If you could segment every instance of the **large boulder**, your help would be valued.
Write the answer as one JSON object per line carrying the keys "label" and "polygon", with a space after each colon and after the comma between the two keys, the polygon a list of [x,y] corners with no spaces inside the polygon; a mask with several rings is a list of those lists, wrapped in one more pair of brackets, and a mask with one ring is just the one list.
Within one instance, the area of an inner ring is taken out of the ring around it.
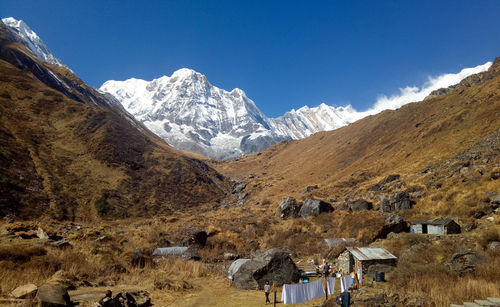
{"label": "large boulder", "polygon": [[271,249],[257,254],[256,256],[249,261],[243,263],[233,276],[233,284],[240,289],[262,289],[267,280],[271,283],[275,282],[279,285],[294,283],[298,282],[300,277],[300,273],[294,262],[290,257],[289,254],[278,249]]}
{"label": "large boulder", "polygon": [[395,214],[387,213],[382,213],[385,217],[385,224],[379,232],[376,238],[378,239],[379,238],[383,239],[387,238],[388,234],[392,232],[393,233],[409,232],[410,231],[410,227],[408,223],[400,216]]}
{"label": "large boulder", "polygon": [[304,203],[300,209],[299,214],[302,218],[306,218],[310,216],[317,216],[322,213],[326,212],[330,212],[334,210],[331,204],[328,203],[320,200],[307,199]]}
{"label": "large boulder", "polygon": [[411,201],[409,193],[404,191],[393,194],[385,195],[380,196],[380,210],[383,212],[390,212],[394,211],[411,209],[413,202]]}
{"label": "large boulder", "polygon": [[184,246],[194,246],[205,247],[208,236],[206,232],[196,227],[192,226],[186,226],[179,231],[178,235],[179,239],[176,241],[177,245]]}
{"label": "large boulder", "polygon": [[299,216],[299,212],[301,208],[301,206],[295,199],[291,197],[288,197],[281,201],[281,202],[278,207],[278,214],[280,218],[284,219],[291,218],[295,218]]}
{"label": "large boulder", "polygon": [[71,303],[69,295],[65,287],[62,285],[55,283],[48,283],[39,287],[36,297],[36,301],[38,302],[38,306],[43,307],[60,307],[71,306]]}
{"label": "large boulder", "polygon": [[451,271],[463,275],[470,273],[474,273],[477,265],[484,261],[484,258],[475,252],[471,250],[463,250],[454,254],[446,261],[445,265],[449,271]]}
{"label": "large boulder", "polygon": [[373,208],[373,204],[372,203],[362,199],[359,199],[350,203],[349,204],[349,209],[352,211],[371,210]]}

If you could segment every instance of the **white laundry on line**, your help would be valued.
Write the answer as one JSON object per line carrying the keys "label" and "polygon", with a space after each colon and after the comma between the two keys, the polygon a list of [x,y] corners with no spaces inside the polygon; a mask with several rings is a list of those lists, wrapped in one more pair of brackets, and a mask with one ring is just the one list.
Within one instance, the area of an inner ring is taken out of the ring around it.
{"label": "white laundry on line", "polygon": [[281,301],[285,304],[299,303],[303,303],[306,301],[310,301],[314,298],[319,298],[325,295],[323,284],[322,280],[318,280],[312,283],[304,284],[292,285],[284,284],[283,287]]}
{"label": "white laundry on line", "polygon": [[327,277],[327,290],[329,295],[333,295],[334,294],[335,284],[335,278],[333,277]]}

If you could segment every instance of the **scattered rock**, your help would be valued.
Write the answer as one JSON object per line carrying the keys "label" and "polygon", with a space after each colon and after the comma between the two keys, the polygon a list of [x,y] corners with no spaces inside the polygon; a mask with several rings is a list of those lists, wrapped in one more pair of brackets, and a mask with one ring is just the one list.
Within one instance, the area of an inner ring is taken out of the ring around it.
{"label": "scattered rock", "polygon": [[399,192],[394,194],[384,195],[380,196],[380,210],[383,212],[390,212],[400,210],[404,210],[411,209],[413,202],[411,201],[409,193],[405,191]]}
{"label": "scattered rock", "polygon": [[349,204],[349,209],[352,211],[371,210],[373,208],[373,204],[372,203],[362,199],[359,199],[355,201],[350,203]]}
{"label": "scattered rock", "polygon": [[463,250],[454,254],[446,261],[445,265],[449,271],[455,272],[461,275],[465,275],[466,274],[475,272],[476,266],[485,260],[479,255],[475,252],[471,250]]}
{"label": "scattered rock", "polygon": [[490,250],[500,251],[500,242],[498,241],[493,241],[489,243],[487,247]]}
{"label": "scattered rock", "polygon": [[492,222],[493,222],[495,218],[492,216],[485,219],[489,221]]}
{"label": "scattered rock", "polygon": [[94,240],[97,242],[107,241],[111,239],[105,235],[104,235],[102,236],[101,236]]}
{"label": "scattered rock", "polygon": [[410,227],[409,225],[401,216],[389,213],[384,213],[382,214],[386,217],[385,224],[376,237],[378,240],[379,238],[383,239],[387,237],[389,233],[395,233],[408,232],[410,231]]}
{"label": "scattered rock", "polygon": [[281,202],[278,207],[278,216],[283,219],[291,218],[295,218],[299,216],[299,212],[301,208],[301,206],[295,199],[291,197],[288,197],[281,201]]}
{"label": "scattered rock", "polygon": [[35,296],[37,289],[38,289],[36,285],[32,284],[26,284],[21,286],[20,286],[13,290],[11,293],[12,296],[18,299],[25,299],[32,298]]}
{"label": "scattered rock", "polygon": [[71,303],[69,295],[66,289],[61,285],[53,283],[49,283],[43,285],[38,288],[37,294],[35,299],[38,303],[38,306],[47,307],[60,307],[71,306]]}
{"label": "scattered rock", "polygon": [[271,249],[257,254],[254,258],[242,264],[240,268],[233,274],[233,284],[240,289],[253,289],[257,288],[262,289],[266,281],[275,282],[279,285],[294,283],[298,282],[300,277],[300,273],[294,262],[290,257],[289,254],[278,249]]}
{"label": "scattered rock", "polygon": [[177,244],[183,246],[194,246],[205,247],[208,236],[206,232],[196,227],[192,226],[188,226],[183,228],[180,231],[180,238],[181,239],[177,240]]}
{"label": "scattered rock", "polygon": [[64,239],[50,243],[50,245],[57,247],[67,247],[71,246],[71,245],[67,239]]}
{"label": "scattered rock", "polygon": [[239,258],[239,255],[238,254],[230,253],[224,253],[223,256],[224,260],[235,260]]}
{"label": "scattered rock", "polygon": [[37,237],[43,240],[48,240],[49,238],[48,234],[42,229],[43,228],[38,227],[37,232]]}
{"label": "scattered rock", "polygon": [[492,204],[493,209],[496,209],[500,207],[500,193],[497,194],[493,197],[492,198],[490,202],[491,206]]}
{"label": "scattered rock", "polygon": [[237,194],[242,193],[245,188],[246,188],[247,184],[243,182],[234,182],[232,188],[232,194]]}
{"label": "scattered rock", "polygon": [[310,216],[317,216],[322,213],[327,212],[331,212],[334,210],[331,204],[328,203],[320,200],[307,199],[304,203],[300,209],[299,214],[302,218],[306,218]]}
{"label": "scattered rock", "polygon": [[171,243],[168,239],[164,238],[160,238],[157,244],[157,247],[161,248],[164,247],[168,247],[172,244]]}
{"label": "scattered rock", "polygon": [[346,203],[341,203],[341,204],[337,206],[337,210],[349,210],[349,205]]}
{"label": "scattered rock", "polygon": [[496,180],[500,178],[500,172],[493,172],[490,174],[490,178],[493,180]]}
{"label": "scattered rock", "polygon": [[401,179],[399,174],[393,174],[395,175],[390,175],[378,183],[370,187],[368,190],[373,191],[382,191],[386,190],[386,189],[385,185],[393,181]]}
{"label": "scattered rock", "polygon": [[184,260],[200,260],[201,258],[198,251],[198,248],[194,246],[191,246],[183,253],[181,258]]}
{"label": "scattered rock", "polygon": [[462,229],[464,232],[468,232],[471,231],[477,227],[475,224],[471,223],[469,224],[465,224],[462,228]]}
{"label": "scattered rock", "polygon": [[313,185],[315,186],[307,186],[305,190],[301,193],[304,194],[305,194],[313,191],[317,189],[318,189],[318,185]]}

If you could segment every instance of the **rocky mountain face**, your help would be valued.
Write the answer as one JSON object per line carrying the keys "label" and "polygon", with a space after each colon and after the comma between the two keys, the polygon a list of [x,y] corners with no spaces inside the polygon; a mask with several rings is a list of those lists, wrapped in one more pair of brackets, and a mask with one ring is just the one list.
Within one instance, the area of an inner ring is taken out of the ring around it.
{"label": "rocky mountain face", "polygon": [[150,82],[138,79],[131,79],[124,81],[107,81],[100,87],[101,91],[112,94],[126,109],[151,130],[171,145],[177,148],[203,154],[214,158],[231,159],[247,153],[258,152],[282,140],[303,138],[320,131],[331,130],[341,127],[355,120],[357,112],[350,107],[332,107],[322,104],[315,108],[303,107],[297,111],[293,110],[278,118],[268,118],[260,111],[252,100],[248,98],[242,90],[236,88],[229,92],[211,85],[205,76],[193,70],[183,68],[173,73],[170,77],[164,76]]}
{"label": "rocky mountain face", "polygon": [[26,47],[37,57],[43,61],[54,65],[63,66],[62,62],[53,55],[49,49],[43,42],[40,38],[25,22],[21,20],[17,20],[11,17],[6,18],[2,18],[2,22],[16,35],[12,35],[11,39],[12,39],[16,42],[20,43]]}
{"label": "rocky mountain face", "polygon": [[[225,178],[203,162],[186,156],[166,144],[123,109],[115,99],[88,86],[65,67],[45,62],[44,57],[26,48],[18,31],[0,22],[0,124],[0,209],[0,216],[19,218],[47,217],[61,219],[92,219],[98,216],[109,218],[137,216],[149,216],[217,203],[225,198],[231,185]],[[44,46],[40,39],[39,46]]]}

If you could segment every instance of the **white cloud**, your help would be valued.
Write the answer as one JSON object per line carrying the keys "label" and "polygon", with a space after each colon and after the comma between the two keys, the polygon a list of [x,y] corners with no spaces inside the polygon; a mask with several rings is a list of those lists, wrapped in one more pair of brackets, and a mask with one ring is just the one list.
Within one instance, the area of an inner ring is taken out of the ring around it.
{"label": "white cloud", "polygon": [[435,77],[429,77],[427,81],[420,87],[413,86],[409,86],[399,89],[399,93],[389,97],[385,95],[379,96],[373,107],[365,111],[357,112],[357,119],[360,119],[366,116],[372,115],[388,109],[394,110],[406,104],[413,102],[421,101],[433,91],[442,88],[446,88],[452,85],[458,84],[463,79],[471,75],[486,71],[492,65],[492,61],[472,68],[466,68],[455,74],[445,74]]}

